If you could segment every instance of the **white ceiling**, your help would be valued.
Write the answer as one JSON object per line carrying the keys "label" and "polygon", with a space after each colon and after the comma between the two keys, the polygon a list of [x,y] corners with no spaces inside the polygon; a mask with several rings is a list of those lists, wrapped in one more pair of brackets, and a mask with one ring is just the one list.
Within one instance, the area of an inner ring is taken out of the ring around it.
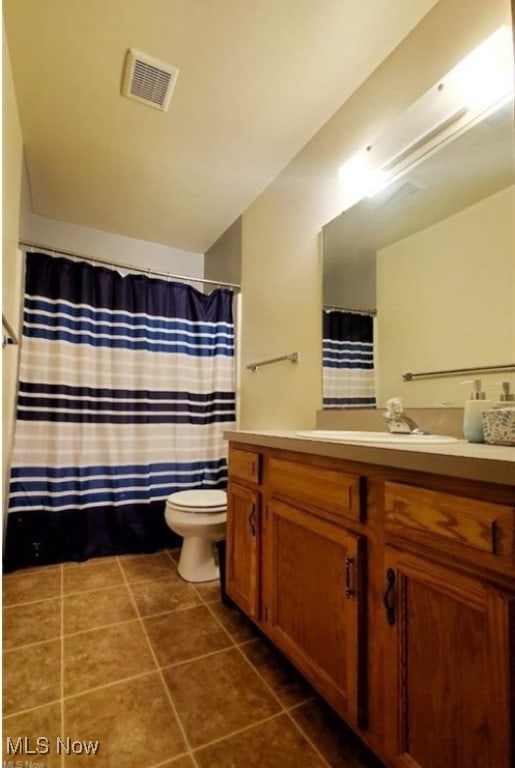
{"label": "white ceiling", "polygon": [[[368,75],[435,4],[436,0],[3,0],[4,19],[29,176],[33,212],[46,217],[203,253],[270,183]],[[169,111],[165,113],[120,96],[123,64],[127,48],[134,48],[180,68]]]}

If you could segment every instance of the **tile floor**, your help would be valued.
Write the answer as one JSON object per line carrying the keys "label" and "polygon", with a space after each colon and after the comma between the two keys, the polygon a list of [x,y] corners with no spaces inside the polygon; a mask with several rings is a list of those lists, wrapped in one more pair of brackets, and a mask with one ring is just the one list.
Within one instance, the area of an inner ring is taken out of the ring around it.
{"label": "tile floor", "polygon": [[[3,577],[3,757],[15,762],[21,758],[34,768],[105,768],[382,768],[290,665],[236,609],[230,609],[220,601],[219,583],[192,585],[181,580],[176,569],[177,550],[147,555],[129,555],[18,571]],[[49,754],[6,755],[8,736],[14,744],[18,737],[29,737],[29,749],[45,748],[47,742],[36,743],[36,737],[48,738]],[[85,754],[82,741],[100,741],[98,755]],[[75,742],[69,755],[62,746],[58,755],[58,738]]]}

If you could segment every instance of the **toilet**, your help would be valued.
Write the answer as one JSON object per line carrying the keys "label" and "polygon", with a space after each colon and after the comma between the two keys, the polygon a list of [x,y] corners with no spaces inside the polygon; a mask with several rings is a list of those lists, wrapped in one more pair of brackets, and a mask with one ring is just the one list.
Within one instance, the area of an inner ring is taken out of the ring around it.
{"label": "toilet", "polygon": [[200,582],[218,579],[221,575],[215,557],[215,542],[225,539],[227,503],[226,491],[217,489],[197,489],[176,492],[171,494],[166,501],[165,518],[168,527],[183,538],[178,568],[178,572],[183,579],[190,582]]}

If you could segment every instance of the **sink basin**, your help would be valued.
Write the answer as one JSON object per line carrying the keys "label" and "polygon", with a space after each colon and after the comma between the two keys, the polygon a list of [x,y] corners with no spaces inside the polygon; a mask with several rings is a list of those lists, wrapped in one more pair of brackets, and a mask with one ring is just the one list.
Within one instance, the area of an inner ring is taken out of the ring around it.
{"label": "sink basin", "polygon": [[460,440],[451,436],[430,434],[426,435],[403,434],[386,432],[339,430],[307,430],[294,433],[300,437],[316,440],[323,440],[333,442],[379,443],[390,443],[406,445],[415,445],[438,444],[453,443],[460,442]]}

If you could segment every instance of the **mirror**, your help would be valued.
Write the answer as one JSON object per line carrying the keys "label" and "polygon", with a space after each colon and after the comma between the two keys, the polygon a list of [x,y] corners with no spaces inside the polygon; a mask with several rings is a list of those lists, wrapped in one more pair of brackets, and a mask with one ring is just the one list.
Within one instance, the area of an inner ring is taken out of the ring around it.
{"label": "mirror", "polygon": [[[506,365],[515,363],[515,170],[513,102],[509,102],[443,145],[374,196],[364,199],[323,227],[323,307],[377,311],[374,326],[375,393],[378,408],[391,396],[401,396],[410,407],[461,406],[469,394],[460,384],[473,375],[437,376],[404,381],[402,374]],[[491,373],[480,375],[489,398],[498,400],[500,380],[510,380],[514,390],[514,373]]]}

